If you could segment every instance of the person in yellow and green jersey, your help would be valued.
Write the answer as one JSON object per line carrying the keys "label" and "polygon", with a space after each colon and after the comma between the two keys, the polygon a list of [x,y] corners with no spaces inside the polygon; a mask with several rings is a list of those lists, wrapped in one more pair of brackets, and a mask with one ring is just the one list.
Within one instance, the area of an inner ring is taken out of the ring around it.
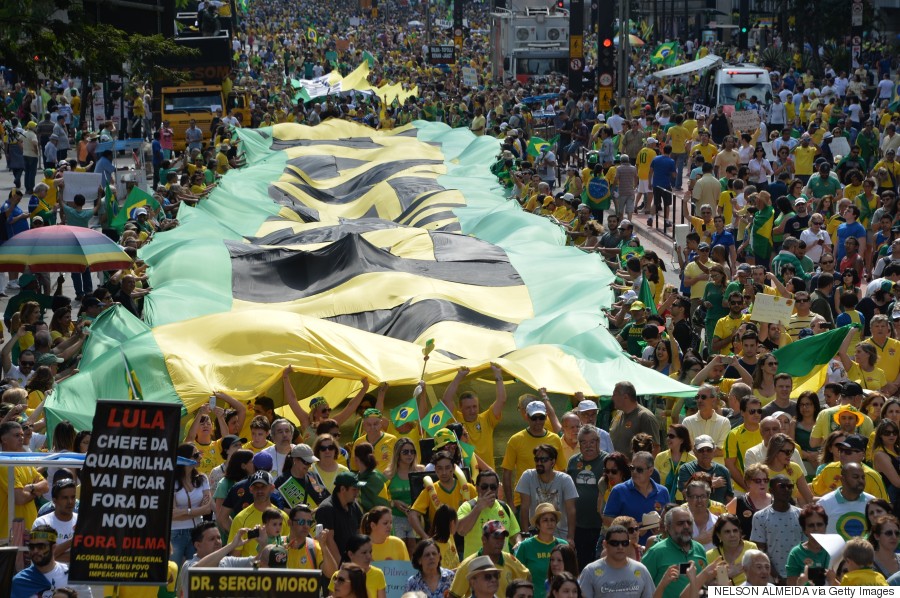
{"label": "person in yellow and green jersey", "polygon": [[749,262],[767,267],[773,251],[773,245],[772,232],[774,220],[774,211],[769,193],[765,191],[757,193],[755,209],[750,220],[750,234],[742,245],[742,249],[747,251],[747,258]]}
{"label": "person in yellow and green jersey", "polygon": [[795,176],[805,184],[808,182],[814,171],[814,161],[818,150],[811,142],[811,136],[807,133],[802,134],[800,144],[793,148],[791,152],[793,154],[795,166]]}
{"label": "person in yellow and green jersey", "polygon": [[762,439],[760,428],[762,405],[760,400],[754,396],[750,395],[740,399],[740,411],[743,419],[743,423],[731,430],[727,438],[725,448],[725,465],[731,474],[736,490],[744,490],[747,486],[743,474],[745,466],[744,461],[744,455],[748,449],[761,443]]}

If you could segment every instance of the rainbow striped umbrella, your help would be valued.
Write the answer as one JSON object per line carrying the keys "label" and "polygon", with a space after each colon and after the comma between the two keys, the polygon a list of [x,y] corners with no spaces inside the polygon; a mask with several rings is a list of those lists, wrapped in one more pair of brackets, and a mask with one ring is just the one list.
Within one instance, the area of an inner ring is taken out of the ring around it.
{"label": "rainbow striped umbrella", "polygon": [[33,272],[80,272],[89,266],[95,271],[120,269],[130,266],[132,262],[128,255],[114,242],[102,233],[88,228],[62,225],[56,225],[37,228],[18,234],[0,246],[0,271],[22,272],[27,267]]}

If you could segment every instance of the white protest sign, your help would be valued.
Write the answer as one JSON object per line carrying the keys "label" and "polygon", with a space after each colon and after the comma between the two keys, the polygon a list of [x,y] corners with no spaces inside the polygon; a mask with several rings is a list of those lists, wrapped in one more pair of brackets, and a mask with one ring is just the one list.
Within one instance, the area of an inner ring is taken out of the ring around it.
{"label": "white protest sign", "polygon": [[833,156],[839,156],[846,157],[850,152],[850,146],[847,138],[843,137],[835,137],[829,145]]}
{"label": "white protest sign", "polygon": [[[836,570],[837,566],[840,562],[844,547],[846,542],[840,534],[810,534],[830,556],[830,565],[832,569]],[[857,522],[859,520],[854,518],[849,518]]]}
{"label": "white protest sign", "polygon": [[478,86],[478,77],[476,69],[473,67],[462,67],[461,72],[462,79],[463,85],[470,88]]}
{"label": "white protest sign", "polygon": [[695,117],[700,116],[708,116],[710,112],[710,108],[708,106],[698,103],[694,103],[692,109],[695,115]]}
{"label": "white protest sign", "polygon": [[74,201],[75,195],[80,194],[84,196],[87,202],[86,205],[93,205],[97,198],[98,194],[98,190],[101,186],[102,176],[100,173],[90,173],[72,172],[68,171],[63,174],[64,187],[63,196],[63,200],[67,202]]}
{"label": "white protest sign", "polygon": [[733,111],[731,119],[734,130],[740,130],[746,132],[750,132],[754,131],[759,127],[760,119],[758,112],[754,110]]}
{"label": "white protest sign", "polygon": [[760,144],[765,151],[765,156],[766,160],[772,162],[776,160],[776,155],[773,150],[772,143],[767,141]]}
{"label": "white protest sign", "polygon": [[756,293],[751,313],[751,320],[759,322],[788,324],[793,311],[794,303],[793,299],[760,293]]}

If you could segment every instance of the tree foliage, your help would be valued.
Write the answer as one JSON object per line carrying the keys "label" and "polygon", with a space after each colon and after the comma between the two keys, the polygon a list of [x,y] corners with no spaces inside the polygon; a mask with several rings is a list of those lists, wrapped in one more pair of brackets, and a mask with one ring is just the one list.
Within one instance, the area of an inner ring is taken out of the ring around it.
{"label": "tree foliage", "polygon": [[80,0],[4,0],[0,5],[0,63],[17,73],[20,79],[32,84],[42,79],[58,79],[66,74],[92,80],[102,80],[111,75],[129,74],[140,79],[179,79],[178,72],[159,66],[159,58],[191,55],[194,51],[182,47],[160,35],[147,36],[130,33],[106,24],[89,24],[85,19]]}

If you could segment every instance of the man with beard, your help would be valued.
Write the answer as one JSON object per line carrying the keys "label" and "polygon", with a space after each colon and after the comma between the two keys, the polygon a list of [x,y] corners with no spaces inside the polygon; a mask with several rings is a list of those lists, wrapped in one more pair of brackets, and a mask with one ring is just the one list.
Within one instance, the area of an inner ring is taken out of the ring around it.
{"label": "man with beard", "polygon": [[534,517],[537,505],[541,503],[549,503],[562,514],[557,524],[557,535],[566,539],[570,545],[574,545],[575,539],[576,500],[578,495],[573,479],[565,473],[554,469],[558,453],[557,448],[548,444],[540,444],[533,450],[535,467],[524,472],[517,484],[515,489],[520,498],[520,529],[528,529],[530,520]]}
{"label": "man with beard", "polygon": [[607,593],[627,592],[629,596],[640,598],[651,598],[656,588],[645,566],[627,556],[632,549],[628,531],[623,526],[611,526],[607,531],[603,544],[606,556],[587,565],[579,577],[579,583],[584,598],[599,598]]}
{"label": "man with beard", "polygon": [[[666,513],[664,522],[667,534],[665,539],[653,545],[643,556],[642,563],[648,570],[655,584],[659,585],[671,566],[690,561],[695,562],[695,572],[699,573],[707,564],[706,553],[702,545],[692,539],[693,517],[686,508],[673,508]],[[663,598],[676,598],[680,596],[682,591],[689,583],[687,575],[683,575],[669,583],[663,594]]]}
{"label": "man with beard", "polygon": [[78,592],[78,597],[92,597],[91,588],[86,586],[69,586],[68,580],[69,568],[67,564],[57,562],[54,556],[54,551],[57,539],[57,532],[48,525],[39,525],[31,530],[28,545],[32,565],[18,573],[12,580],[11,598],[30,598],[35,595],[43,596],[45,592],[65,587],[70,587]]}

